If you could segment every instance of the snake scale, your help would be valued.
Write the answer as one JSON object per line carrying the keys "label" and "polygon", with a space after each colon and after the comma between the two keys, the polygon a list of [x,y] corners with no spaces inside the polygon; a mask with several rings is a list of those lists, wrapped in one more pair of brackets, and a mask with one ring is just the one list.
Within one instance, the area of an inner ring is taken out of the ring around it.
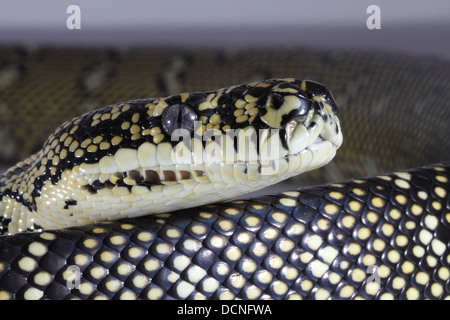
{"label": "snake scale", "polygon": [[[449,63],[443,61],[410,59],[372,55],[295,50],[250,52],[245,51],[195,52],[163,54],[156,49],[157,57],[167,57],[165,74],[156,72],[158,90],[168,93],[183,92],[182,83],[196,86],[196,94],[174,95],[166,99],[148,99],[113,105],[67,122],[49,138],[43,152],[55,152],[45,160],[47,186],[57,185],[58,179],[74,166],[91,165],[82,170],[92,170],[96,162],[122,149],[113,149],[116,125],[105,135],[78,137],[80,146],[71,147],[70,165],[60,167],[56,139],[63,143],[71,131],[84,120],[89,119],[85,126],[125,116],[126,150],[135,148],[132,141],[140,141],[146,129],[139,120],[160,117],[162,125],[146,134],[154,144],[164,144],[162,133],[172,132],[174,122],[191,132],[182,119],[199,120],[210,129],[243,128],[250,123],[259,129],[280,128],[283,137],[299,137],[295,128],[306,128],[319,122],[325,130],[314,135],[312,143],[340,146],[340,137],[332,138],[331,132],[340,133],[334,102],[328,90],[315,82],[296,81],[292,79],[264,81],[205,94],[198,93],[197,89],[211,90],[214,83],[198,85],[197,71],[205,72],[204,79],[216,79],[218,70],[224,82],[243,83],[262,77],[301,77],[327,83],[341,107],[340,116],[345,138],[335,160],[318,173],[321,182],[327,176],[337,182],[264,196],[187,208],[188,204],[173,207],[177,212],[103,222],[60,229],[21,233],[0,238],[0,299],[359,299],[444,299],[449,297],[450,233],[449,177],[448,146]],[[12,75],[3,79],[1,97],[5,104],[20,101],[13,93],[26,89],[27,80],[35,76],[33,64],[57,66],[59,62],[46,57],[75,57],[87,54],[102,57],[105,51],[33,51],[8,49],[3,52],[2,67]],[[11,180],[30,176],[37,159],[43,160],[41,153],[4,174],[2,190],[3,233],[42,228],[43,220],[26,219],[12,220],[11,200],[32,211],[37,203],[19,191],[36,190],[33,195],[54,194],[54,190],[46,191],[42,183],[16,185]],[[106,79],[121,75],[119,69],[133,58],[150,63],[153,51],[138,50],[130,52],[108,51],[104,63],[92,71],[88,60],[80,77],[100,76],[101,82],[84,81],[84,99],[101,101],[103,92],[113,94]],[[113,159],[128,173],[108,180],[129,194],[136,187],[157,189],[174,182],[174,170],[162,170],[158,176],[148,170],[138,174],[119,159]],[[84,180],[83,194],[95,195],[115,188],[93,174]],[[207,170],[178,170],[175,175],[188,180],[204,178]],[[69,218],[82,198],[65,200],[59,205]],[[334,152],[319,148],[325,154],[315,166],[329,161]],[[196,66],[193,79],[182,67]],[[241,188],[234,197],[251,188],[240,180]],[[289,139],[276,137],[281,145],[289,148]],[[373,175],[368,178],[344,180],[350,176]],[[240,172],[249,178],[255,168]],[[127,83],[127,77],[122,74],[116,82]],[[125,151],[124,159],[134,159],[130,152]],[[74,266],[81,278],[73,280]],[[146,107],[147,117],[136,111]],[[415,169],[401,169],[438,162]],[[217,103],[203,104],[209,97]],[[245,101],[241,112],[237,101]],[[83,148],[83,155],[76,157],[75,153]],[[221,114],[216,108],[225,104]],[[208,67],[198,68],[205,60]],[[199,205],[204,197],[193,200]],[[73,140],[64,147],[70,150]]]}

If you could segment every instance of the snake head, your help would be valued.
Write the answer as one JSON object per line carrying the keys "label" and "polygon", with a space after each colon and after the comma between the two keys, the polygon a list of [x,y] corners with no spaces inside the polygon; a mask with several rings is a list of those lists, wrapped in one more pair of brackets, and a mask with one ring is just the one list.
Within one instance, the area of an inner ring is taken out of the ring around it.
{"label": "snake head", "polygon": [[[242,104],[238,106],[244,110],[252,110],[255,106],[258,110],[258,114],[248,118],[248,123],[239,124],[245,128],[252,128],[263,133],[259,135],[257,147],[249,148],[248,155],[257,154],[262,163],[269,161],[274,161],[282,166],[287,166],[288,170],[278,169],[273,171],[274,176],[285,177],[291,176],[323,166],[331,160],[342,143],[342,133],[338,116],[338,107],[331,93],[324,85],[312,81],[292,79],[271,79],[248,84],[241,98]],[[238,158],[243,160],[247,157]]]}
{"label": "snake head", "polygon": [[289,155],[297,154],[309,150],[321,150],[321,154],[316,157],[321,164],[328,162],[342,143],[343,137],[338,115],[338,107],[330,91],[322,84],[312,81],[307,80],[303,81],[295,79],[274,79],[267,95],[260,98],[260,117],[262,121],[270,127],[281,130],[280,140]]}
{"label": "snake head", "polygon": [[26,172],[23,177],[23,193],[29,195],[22,203],[37,212],[32,222],[44,228],[52,228],[75,225],[107,218],[112,220],[124,217],[134,217],[151,213],[166,212],[231,198],[272,184],[329,163],[342,142],[342,134],[337,116],[337,106],[327,88],[315,82],[292,79],[270,79],[206,92],[197,92],[175,95],[169,97],[131,100],[92,111],[68,121],[55,130],[39,152],[30,158]]}

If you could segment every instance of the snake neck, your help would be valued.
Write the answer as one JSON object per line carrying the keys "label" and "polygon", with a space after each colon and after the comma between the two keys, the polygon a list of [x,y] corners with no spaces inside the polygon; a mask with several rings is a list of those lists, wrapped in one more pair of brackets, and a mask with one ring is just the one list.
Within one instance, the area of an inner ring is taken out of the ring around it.
{"label": "snake neck", "polygon": [[36,207],[34,199],[35,187],[35,177],[39,171],[38,164],[38,160],[41,156],[42,151],[34,154],[10,168],[0,176],[0,235],[11,234],[23,231],[32,231],[40,228],[34,222],[33,213]]}

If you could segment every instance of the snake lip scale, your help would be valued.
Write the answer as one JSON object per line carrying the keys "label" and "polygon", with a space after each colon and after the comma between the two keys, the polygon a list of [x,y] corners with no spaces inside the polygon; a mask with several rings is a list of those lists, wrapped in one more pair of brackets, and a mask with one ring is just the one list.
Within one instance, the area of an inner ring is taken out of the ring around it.
{"label": "snake lip scale", "polygon": [[[331,299],[421,299],[448,299],[450,255],[450,215],[445,210],[449,182],[448,163],[363,179],[358,179],[245,200],[223,201],[327,164],[342,144],[342,135],[336,102],[327,88],[317,82],[287,78],[266,80],[205,92],[186,93],[163,98],[130,100],[93,111],[68,121],[54,131],[41,150],[8,170],[0,179],[0,299]],[[73,267],[79,272],[76,286],[71,285]],[[172,155],[181,153],[190,161],[178,162]],[[181,131],[184,135],[183,142],[173,137]],[[277,150],[267,157],[266,150]],[[249,156],[257,154],[257,159],[250,161]],[[245,134],[253,131],[259,132],[254,136]],[[235,132],[244,133],[244,140]]]}

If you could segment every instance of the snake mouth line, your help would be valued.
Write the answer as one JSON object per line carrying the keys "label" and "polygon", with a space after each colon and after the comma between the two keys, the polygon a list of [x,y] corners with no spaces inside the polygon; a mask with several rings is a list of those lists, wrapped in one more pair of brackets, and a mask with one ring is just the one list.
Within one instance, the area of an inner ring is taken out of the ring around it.
{"label": "snake mouth line", "polygon": [[[257,158],[253,161],[244,160],[245,156],[240,158],[237,153],[233,153],[232,160],[227,162],[221,161],[213,162],[215,161],[203,162],[198,164],[192,163],[185,163],[166,165],[160,165],[157,167],[139,167],[124,171],[119,171],[109,174],[102,174],[102,171],[109,171],[102,167],[103,161],[98,169],[91,171],[86,165],[82,170],[87,174],[83,188],[93,194],[97,193],[100,189],[113,189],[117,186],[122,187],[126,187],[130,193],[134,187],[142,187],[152,190],[168,185],[189,183],[192,182],[204,183],[215,179],[210,174],[211,168],[218,166],[223,167],[229,164],[229,167],[238,166],[246,166],[242,173],[247,174],[249,171],[256,170],[259,175],[273,175],[277,173],[276,170],[279,166],[280,161],[284,160],[287,164],[291,160],[297,158],[301,159],[305,163],[321,163],[328,162],[334,154],[339,146],[335,142],[327,140],[320,131],[316,137],[310,137],[313,142],[308,144],[303,148],[294,153],[277,149],[277,155],[268,159]],[[268,138],[272,138],[279,139],[275,134]],[[120,167],[120,158],[115,160]],[[302,163],[302,167],[307,171],[306,165]],[[204,159],[214,160],[211,156]],[[202,153],[207,151],[204,147]],[[311,156],[304,154],[306,153],[311,154]],[[299,123],[298,125],[305,126]],[[139,152],[137,156],[139,159]]]}
{"label": "snake mouth line", "polygon": [[[262,175],[267,172],[271,175],[275,174],[274,169],[282,159],[289,163],[289,158],[308,158],[303,163],[327,163],[334,155],[340,144],[340,139],[326,133],[330,131],[330,121],[326,122],[321,115],[316,114],[306,121],[299,121],[295,119],[288,124],[284,130],[275,129],[263,130],[258,133],[242,130],[218,136],[217,140],[190,139],[181,141],[176,145],[162,144],[156,148],[149,144],[143,144],[138,150],[124,149],[118,154],[101,159],[97,165],[84,165],[80,167],[81,171],[88,175],[83,188],[94,194],[101,189],[112,189],[116,186],[123,186],[131,190],[135,185],[152,189],[158,186],[189,182],[190,181],[204,182],[208,180],[213,167],[230,165],[230,167],[242,165],[253,168],[243,170],[256,170]],[[302,172],[309,169],[302,164]],[[240,142],[244,144],[244,148],[235,144]],[[310,152],[310,157],[303,156]],[[273,169],[266,171],[264,167]],[[134,168],[129,164],[134,163]]]}
{"label": "snake mouth line", "polygon": [[[319,135],[314,142],[314,144],[320,143],[324,141],[324,139],[320,136],[322,135]],[[337,145],[333,143],[334,147],[335,146]]]}
{"label": "snake mouth line", "polygon": [[[275,169],[281,160],[290,161],[290,159],[304,157],[304,152],[311,152],[316,162],[328,161],[330,154],[333,155],[338,147],[336,144],[328,141],[319,133],[312,144],[295,153],[290,153],[284,152],[275,157],[265,160],[257,159],[254,161],[244,161],[238,159],[228,162],[209,162],[198,164],[177,164],[148,168],[142,167],[122,172],[116,172],[110,175],[103,175],[98,172],[91,172],[86,180],[90,181],[82,187],[93,194],[104,188],[112,189],[116,186],[126,187],[130,192],[134,186],[146,187],[150,190],[161,186],[193,182],[203,183],[210,180],[209,167],[230,165],[230,167],[242,165],[246,166],[245,173],[256,168],[257,172],[262,175],[266,174],[271,175],[275,173]],[[311,160],[305,160],[309,162],[315,162]]]}

